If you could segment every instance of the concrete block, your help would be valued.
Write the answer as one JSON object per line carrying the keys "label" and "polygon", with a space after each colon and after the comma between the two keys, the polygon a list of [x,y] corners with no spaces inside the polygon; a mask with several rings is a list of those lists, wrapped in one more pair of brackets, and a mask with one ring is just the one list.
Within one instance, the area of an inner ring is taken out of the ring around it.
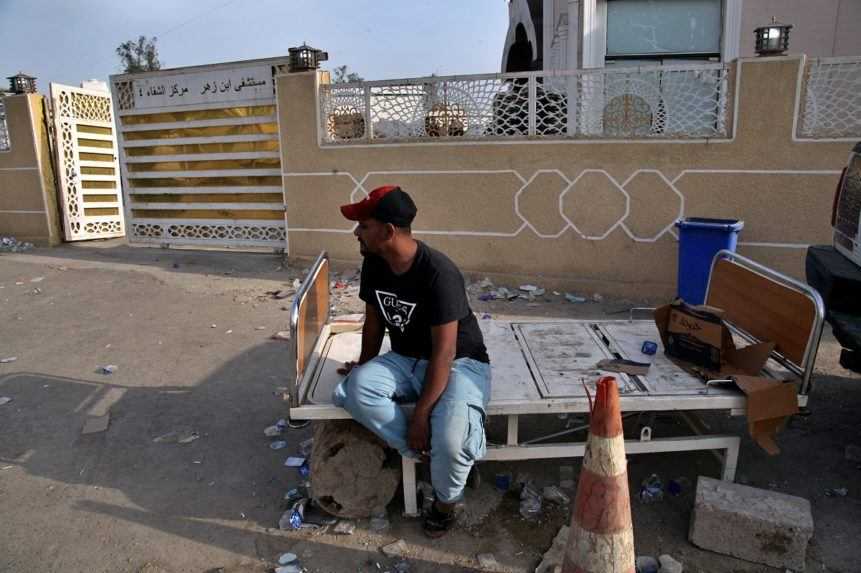
{"label": "concrete block", "polygon": [[694,509],[689,532],[689,541],[702,548],[770,566],[804,571],[806,547],[813,534],[813,520],[809,501],[802,498],[700,476],[697,485]]}

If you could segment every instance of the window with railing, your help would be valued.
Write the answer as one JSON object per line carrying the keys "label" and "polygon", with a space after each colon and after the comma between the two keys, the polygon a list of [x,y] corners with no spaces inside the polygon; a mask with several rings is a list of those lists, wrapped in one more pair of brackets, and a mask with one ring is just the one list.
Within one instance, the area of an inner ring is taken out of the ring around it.
{"label": "window with railing", "polygon": [[727,138],[727,102],[728,68],[723,64],[698,64],[685,66],[661,66],[404,79],[345,84],[325,84],[320,87],[320,125],[323,143],[340,144],[413,140],[433,141],[463,139],[481,140],[522,138],[641,139]]}
{"label": "window with railing", "polygon": [[9,151],[11,148],[11,144],[8,131],[4,98],[0,95],[0,152]]}

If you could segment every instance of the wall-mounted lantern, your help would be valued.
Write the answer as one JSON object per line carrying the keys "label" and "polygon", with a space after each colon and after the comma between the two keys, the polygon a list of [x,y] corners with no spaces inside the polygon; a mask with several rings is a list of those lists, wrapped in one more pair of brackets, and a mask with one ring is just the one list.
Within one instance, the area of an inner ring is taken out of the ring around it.
{"label": "wall-mounted lantern", "polygon": [[8,77],[10,84],[10,91],[14,94],[36,93],[36,78],[28,75],[20,71],[18,74]]}
{"label": "wall-mounted lantern", "polygon": [[318,69],[320,62],[328,60],[328,53],[303,43],[301,46],[288,49],[289,65],[289,72],[303,72]]}
{"label": "wall-mounted lantern", "polygon": [[772,24],[756,28],[754,31],[756,39],[755,44],[755,51],[760,56],[776,56],[783,55],[788,50],[789,34],[792,25],[781,24],[772,16]]}

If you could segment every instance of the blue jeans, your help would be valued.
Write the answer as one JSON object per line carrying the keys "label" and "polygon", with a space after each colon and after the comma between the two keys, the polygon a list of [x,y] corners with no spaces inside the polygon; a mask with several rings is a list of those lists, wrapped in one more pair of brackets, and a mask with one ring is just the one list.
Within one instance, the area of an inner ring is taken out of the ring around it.
{"label": "blue jeans", "polygon": [[[445,504],[462,500],[464,486],[473,463],[486,455],[486,444],[484,430],[485,408],[490,398],[491,365],[468,358],[461,358],[453,361],[448,385],[430,415],[431,448],[430,453],[431,480],[437,499]],[[333,400],[336,405],[344,407],[356,421],[368,428],[404,456],[420,458],[407,444],[409,420],[399,404],[417,401],[422,392],[429,361],[387,352],[354,369],[333,391]]]}

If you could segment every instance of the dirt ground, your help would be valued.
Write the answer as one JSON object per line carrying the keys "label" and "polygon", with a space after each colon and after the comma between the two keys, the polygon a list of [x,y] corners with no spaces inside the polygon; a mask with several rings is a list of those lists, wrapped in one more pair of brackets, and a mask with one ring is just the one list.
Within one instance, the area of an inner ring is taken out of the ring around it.
{"label": "dirt ground", "polygon": [[[579,466],[579,460],[480,464],[484,485],[469,492],[462,526],[441,541],[425,540],[418,520],[401,518],[402,503],[398,498],[389,506],[390,529],[375,534],[363,520],[351,537],[325,532],[285,532],[277,529],[285,492],[300,481],[296,471],[282,464],[310,434],[309,428],[287,432],[288,448],[273,452],[261,430],[283,416],[287,345],[269,336],[286,328],[290,299],[277,300],[265,293],[289,286],[309,264],[305,261],[287,263],[274,254],[131,248],[116,240],[0,255],[0,358],[18,357],[0,366],[0,395],[14,399],[0,408],[0,572],[227,573],[271,571],[280,552],[294,551],[308,572],[392,571],[397,561],[382,554],[379,547],[404,538],[410,572],[468,571],[478,568],[477,553],[493,553],[501,571],[533,571],[558,529],[570,519],[566,510],[549,507],[538,524],[520,519],[516,495],[498,493],[493,486],[495,473],[523,474],[542,486],[559,483],[559,465]],[[744,438],[737,477],[743,483],[805,497],[812,502],[816,530],[808,552],[808,571],[861,572],[861,464],[844,459],[846,444],[861,445],[861,379],[837,366],[838,347],[829,335],[822,342],[810,417],[795,417],[780,437],[783,454],[771,458]],[[681,494],[650,505],[632,501],[638,555],[672,554],[690,572],[725,573],[775,570],[698,549],[686,540],[697,475],[718,476],[718,462],[708,453],[638,455],[628,458],[632,492],[648,474],[657,473],[663,480],[687,478]],[[547,302],[472,302],[480,314],[576,317],[616,315],[637,301],[572,304],[550,294]],[[567,419],[521,421],[522,438],[565,428]],[[745,420],[714,416],[707,421],[715,427],[745,435]],[[170,432],[198,432],[200,438],[185,444],[152,441]],[[84,422],[110,412],[108,430],[82,435]],[[655,423],[656,436],[676,432],[677,420],[660,416]],[[487,429],[490,441],[504,440],[504,421],[491,419]],[[360,310],[358,300],[337,302],[342,312]],[[826,497],[827,488],[848,488],[847,497]],[[98,371],[108,363],[118,368],[109,376]],[[335,271],[349,273],[354,267],[336,266]]]}

